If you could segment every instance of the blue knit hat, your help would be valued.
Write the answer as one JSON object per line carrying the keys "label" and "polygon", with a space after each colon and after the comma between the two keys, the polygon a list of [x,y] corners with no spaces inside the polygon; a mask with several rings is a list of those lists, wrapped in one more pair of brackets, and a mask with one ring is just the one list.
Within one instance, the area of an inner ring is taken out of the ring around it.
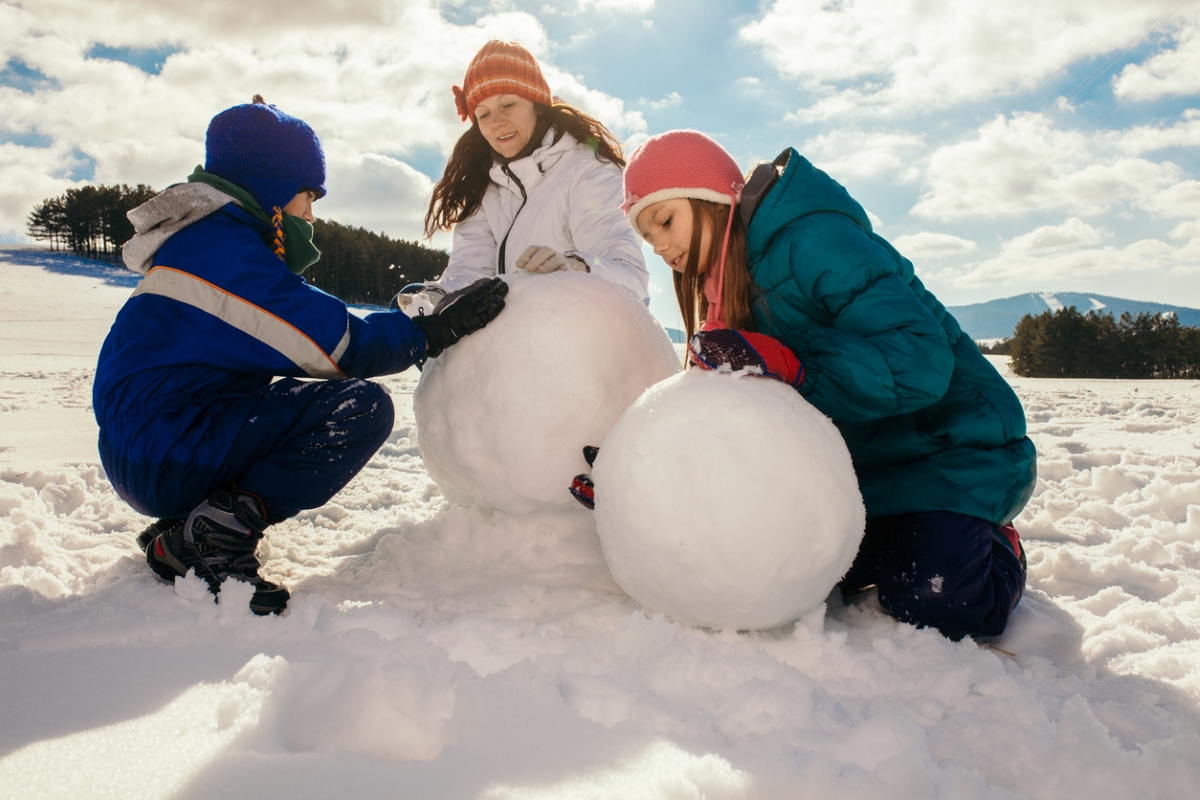
{"label": "blue knit hat", "polygon": [[311,189],[320,197],[325,194],[325,160],[321,145],[314,131],[303,121],[266,104],[259,95],[255,95],[254,102],[229,108],[214,117],[207,129],[205,170],[250,192],[268,214],[275,207],[283,207],[302,190]]}

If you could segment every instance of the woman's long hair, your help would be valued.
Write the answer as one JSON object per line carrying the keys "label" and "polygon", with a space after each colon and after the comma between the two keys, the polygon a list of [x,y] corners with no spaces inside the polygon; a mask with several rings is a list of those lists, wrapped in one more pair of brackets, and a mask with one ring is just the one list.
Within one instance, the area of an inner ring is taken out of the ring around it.
{"label": "woman's long hair", "polygon": [[[748,267],[745,230],[735,208],[725,204],[688,198],[693,214],[693,227],[688,259],[682,272],[673,272],[674,286],[688,341],[706,320],[708,313],[704,287],[710,271],[719,269],[722,243],[730,212],[735,213],[726,257],[722,296],[722,319],[728,327],[741,330],[753,330],[752,301],[753,284]],[[710,249],[707,266],[701,271],[701,238],[706,229],[710,234]]]}
{"label": "woman's long hair", "polygon": [[[443,176],[434,187],[431,200],[425,219],[425,235],[430,237],[439,231],[446,230],[477,212],[490,181],[490,169],[496,161],[506,161],[496,154],[481,133],[477,122],[473,121],[471,126],[458,140],[447,163]],[[547,130],[556,130],[555,142],[564,132],[591,148],[598,159],[608,161],[623,169],[625,165],[622,148],[615,136],[599,121],[567,104],[557,103],[551,106],[535,104],[538,121],[525,149],[508,161],[524,158],[540,147]]]}

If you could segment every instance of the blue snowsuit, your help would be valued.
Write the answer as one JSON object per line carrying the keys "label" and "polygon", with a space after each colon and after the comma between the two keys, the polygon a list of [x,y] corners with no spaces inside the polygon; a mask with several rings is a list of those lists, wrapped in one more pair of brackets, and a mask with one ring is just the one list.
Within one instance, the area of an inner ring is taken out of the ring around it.
{"label": "blue snowsuit", "polygon": [[[391,431],[395,411],[385,388],[359,379],[403,371],[424,356],[425,336],[402,312],[380,312],[361,319],[349,313],[344,303],[293,274],[267,244],[275,231],[232,202],[170,236],[155,254],[152,267],[119,313],[101,350],[92,394],[102,462],[118,494],[140,512],[157,517],[183,517],[215,488],[231,482],[261,498],[272,522],[325,503],[363,467]],[[332,379],[305,383],[299,377]]]}
{"label": "blue snowsuit", "polygon": [[1024,412],[1016,395],[950,315],[914,274],[913,265],[873,231],[864,209],[836,182],[790,148],[774,162],[783,170],[756,209],[747,228],[747,260],[757,291],[753,311],[756,329],[781,340],[804,362],[806,377],[798,391],[837,425],[851,453],[868,514],[868,536],[851,575],[879,586],[880,603],[902,619],[936,626],[949,633],[1000,634],[1024,586],[1023,570],[1013,551],[994,531],[1018,514],[1034,491],[1036,451],[1026,435]]}

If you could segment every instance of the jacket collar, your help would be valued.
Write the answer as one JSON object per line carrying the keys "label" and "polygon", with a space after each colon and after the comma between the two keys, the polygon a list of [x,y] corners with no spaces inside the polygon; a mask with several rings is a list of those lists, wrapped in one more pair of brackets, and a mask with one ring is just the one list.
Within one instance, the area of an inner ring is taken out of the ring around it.
{"label": "jacket collar", "polygon": [[510,171],[528,192],[542,180],[542,176],[547,172],[568,152],[576,148],[578,144],[574,138],[564,131],[555,142],[557,131],[552,128],[546,132],[541,145],[529,156],[503,164],[498,162],[493,165],[489,173],[492,181],[501,187],[514,192],[519,192],[508,173]]}
{"label": "jacket collar", "polygon": [[764,257],[776,235],[794,221],[811,214],[832,212],[845,215],[868,233],[872,231],[871,224],[862,206],[852,198],[843,187],[790,147],[775,163],[786,163],[774,184],[763,194],[747,228],[747,255],[752,264]]}

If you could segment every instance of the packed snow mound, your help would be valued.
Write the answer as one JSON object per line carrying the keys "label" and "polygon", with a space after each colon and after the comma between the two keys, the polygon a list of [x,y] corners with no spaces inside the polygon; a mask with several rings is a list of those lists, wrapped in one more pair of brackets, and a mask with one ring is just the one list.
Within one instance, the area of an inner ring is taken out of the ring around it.
{"label": "packed snow mound", "polygon": [[667,334],[641,302],[623,288],[585,273],[563,271],[546,275],[517,274],[505,276],[510,286],[505,308],[491,324],[427,362],[413,399],[420,453],[429,472],[445,496],[453,502],[523,514],[548,508],[578,508],[568,489],[574,476],[590,469],[582,456],[583,446],[600,444],[621,414],[647,388],[680,370],[679,360]]}
{"label": "packed snow mound", "polygon": [[836,426],[791,388],[774,380],[693,369],[650,388],[626,411],[605,440],[595,464],[596,521],[605,557],[616,582],[646,609],[689,624],[728,629],[764,629],[790,622],[820,604],[851,565],[864,533],[865,511],[848,451]]}

